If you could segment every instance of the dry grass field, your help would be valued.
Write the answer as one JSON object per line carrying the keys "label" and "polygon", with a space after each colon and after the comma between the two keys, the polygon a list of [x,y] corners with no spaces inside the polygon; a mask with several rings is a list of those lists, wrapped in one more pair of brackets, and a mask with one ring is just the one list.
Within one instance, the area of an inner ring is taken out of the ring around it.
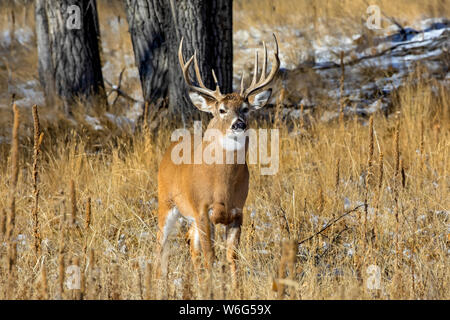
{"label": "dry grass field", "polygon": [[[288,89],[282,90],[279,80],[275,88],[276,98],[265,114],[252,122],[252,127],[280,129],[280,167],[277,175],[261,176],[259,165],[250,165],[250,189],[244,212],[244,220],[239,257],[239,290],[232,289],[225,258],[224,230],[219,226],[216,233],[216,262],[212,276],[212,298],[222,299],[450,299],[450,285],[450,104],[448,74],[439,82],[419,63],[390,96],[389,112],[375,111],[368,117],[349,112],[331,121],[322,121],[324,114],[339,109],[339,100],[323,99],[312,109],[302,110],[297,118],[282,117],[290,96],[298,96],[303,76],[297,72]],[[172,243],[169,278],[162,281],[155,280],[153,274],[157,224],[157,174],[159,162],[170,141],[171,132],[180,125],[155,114],[149,126],[126,119],[136,119],[142,110],[121,97],[108,115],[100,110],[86,110],[80,105],[70,119],[51,106],[43,106],[37,78],[37,55],[33,33],[23,44],[22,37],[5,45],[5,32],[11,28],[10,10],[6,6],[0,13],[0,54],[0,282],[0,299],[198,299],[211,297],[208,288],[200,285],[193,271],[183,224]],[[234,2],[235,32],[262,28],[270,34],[273,28],[314,28],[309,37],[319,39],[327,35],[350,35],[361,31],[361,19],[367,7],[366,1],[293,1],[248,0]],[[125,17],[120,6],[107,0],[99,2],[105,78],[115,84],[122,68],[126,68],[123,89],[137,99],[142,99]],[[450,17],[448,1],[396,1],[375,1],[386,15],[408,25],[425,18]],[[16,8],[16,28],[25,31],[34,29],[32,9]],[[304,47],[292,47],[282,56],[297,64]],[[81,289],[71,289],[74,266],[81,267]],[[279,34],[280,50],[287,49],[291,34]],[[38,104],[39,123],[33,120],[33,107]],[[246,51],[236,49],[235,58],[240,62]],[[16,113],[10,102],[12,93],[16,94]],[[252,56],[247,59],[251,68]],[[331,90],[340,89],[338,83]],[[42,135],[36,134],[37,125]]]}

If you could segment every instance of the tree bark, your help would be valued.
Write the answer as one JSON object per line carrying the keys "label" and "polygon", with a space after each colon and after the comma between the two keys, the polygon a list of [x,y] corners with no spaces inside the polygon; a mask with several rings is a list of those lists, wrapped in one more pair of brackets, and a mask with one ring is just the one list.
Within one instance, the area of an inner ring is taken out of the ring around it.
{"label": "tree bark", "polygon": [[53,68],[52,57],[51,57],[47,15],[45,8],[45,0],[37,0],[35,6],[35,17],[37,41],[38,59],[38,70],[41,84],[43,86],[47,104],[52,105],[54,104],[55,84],[54,77],[52,72]]}
{"label": "tree bark", "polygon": [[143,0],[125,0],[125,4],[128,24],[133,46],[136,65],[138,67],[144,100],[147,102],[152,103],[158,99],[166,96],[168,88],[168,60],[166,35],[164,31],[167,21],[164,20],[165,16],[165,0],[155,0],[151,1]]}
{"label": "tree bark", "polygon": [[[53,95],[57,96],[63,101],[66,111],[70,112],[71,106],[79,99],[87,104],[106,103],[100,56],[100,36],[96,3],[96,0],[37,0],[35,13],[36,17],[36,28],[38,49],[39,71],[40,80],[46,94],[47,102],[53,103]],[[80,14],[76,17],[76,12],[68,10],[71,5],[78,6]],[[80,22],[80,28],[68,24],[69,19]]]}
{"label": "tree bark", "polygon": [[184,38],[183,49],[187,60],[196,50],[203,81],[207,87],[214,89],[215,85],[212,76],[211,69],[215,70],[222,93],[228,93],[232,91],[232,0],[125,0],[128,20],[134,48],[136,63],[139,69],[145,101],[151,103],[160,98],[169,97],[169,109],[171,113],[184,119],[191,116],[197,117],[198,113],[189,100],[178,59],[178,48],[182,37]]}

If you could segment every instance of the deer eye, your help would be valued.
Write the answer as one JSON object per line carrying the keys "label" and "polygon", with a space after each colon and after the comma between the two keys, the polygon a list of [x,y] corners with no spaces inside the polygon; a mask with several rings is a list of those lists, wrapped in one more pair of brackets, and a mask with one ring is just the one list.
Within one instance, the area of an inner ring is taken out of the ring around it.
{"label": "deer eye", "polygon": [[219,112],[222,114],[224,114],[228,112],[224,109],[222,108],[218,110],[220,111]]}
{"label": "deer eye", "polygon": [[249,109],[248,107],[245,107],[240,111],[245,114],[248,113]]}

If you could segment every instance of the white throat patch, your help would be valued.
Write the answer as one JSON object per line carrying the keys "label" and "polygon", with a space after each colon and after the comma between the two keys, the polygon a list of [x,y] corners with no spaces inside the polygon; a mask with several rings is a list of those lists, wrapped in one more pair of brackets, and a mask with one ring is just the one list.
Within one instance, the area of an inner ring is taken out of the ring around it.
{"label": "white throat patch", "polygon": [[222,148],[227,151],[237,151],[242,150],[245,146],[246,137],[244,132],[240,133],[241,134],[228,133],[220,138],[219,141]]}

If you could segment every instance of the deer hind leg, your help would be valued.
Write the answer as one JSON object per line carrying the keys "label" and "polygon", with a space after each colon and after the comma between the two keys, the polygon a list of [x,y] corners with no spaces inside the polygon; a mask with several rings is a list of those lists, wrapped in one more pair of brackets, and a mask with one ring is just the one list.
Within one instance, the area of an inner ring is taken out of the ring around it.
{"label": "deer hind leg", "polygon": [[176,207],[171,208],[167,207],[160,207],[160,213],[158,217],[157,245],[157,268],[156,277],[160,279],[161,273],[164,278],[167,274],[168,268],[169,251],[168,242],[169,236],[173,233],[177,221],[180,216],[180,214]]}
{"label": "deer hind leg", "polygon": [[226,246],[227,246],[226,257],[230,267],[231,274],[233,287],[237,289],[237,253],[236,251],[239,245],[240,239],[242,220],[242,210],[237,208],[238,209],[232,209],[231,216],[231,223],[227,225],[226,230],[226,237],[227,241]]}

